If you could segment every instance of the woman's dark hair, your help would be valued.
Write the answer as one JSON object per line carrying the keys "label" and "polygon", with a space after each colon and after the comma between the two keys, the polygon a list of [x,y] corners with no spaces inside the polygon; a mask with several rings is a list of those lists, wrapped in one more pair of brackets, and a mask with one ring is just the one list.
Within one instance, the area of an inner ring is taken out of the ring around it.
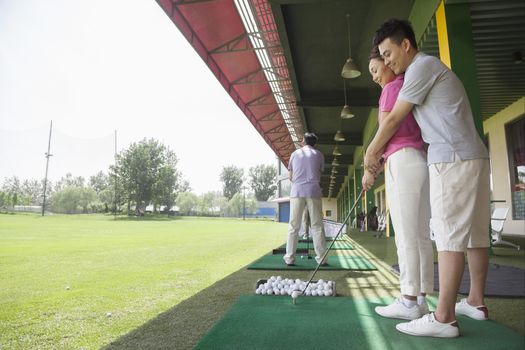
{"label": "woman's dark hair", "polygon": [[310,133],[308,132],[304,134],[304,143],[306,143],[308,145],[313,147],[317,142],[318,138],[314,133]]}
{"label": "woman's dark hair", "polygon": [[410,22],[406,20],[402,20],[394,18],[391,18],[382,24],[379,29],[375,32],[373,40],[373,45],[377,46],[386,39],[389,38],[399,46],[405,38],[408,39],[412,47],[417,50],[418,48],[413,29]]}
{"label": "woman's dark hair", "polygon": [[378,46],[373,46],[373,47],[370,52],[369,56],[369,60],[375,59],[379,59],[382,60],[381,54],[380,54]]}

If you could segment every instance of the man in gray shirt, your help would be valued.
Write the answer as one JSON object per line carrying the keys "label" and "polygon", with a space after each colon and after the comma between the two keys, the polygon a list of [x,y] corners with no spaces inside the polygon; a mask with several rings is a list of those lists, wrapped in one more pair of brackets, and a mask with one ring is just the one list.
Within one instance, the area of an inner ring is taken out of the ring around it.
{"label": "man in gray shirt", "polygon": [[322,209],[322,193],[320,185],[321,174],[324,167],[324,156],[320,151],[314,148],[317,141],[317,136],[312,133],[305,133],[303,141],[303,146],[292,153],[288,165],[289,175],[292,183],[290,197],[290,218],[286,254],[283,259],[287,265],[294,265],[295,261],[295,254],[298,240],[298,236],[305,207],[307,208],[310,219],[311,227],[311,233],[316,254],[316,261],[323,265],[327,262],[321,261],[326,249],[325,237],[323,232]]}
{"label": "man in gray shirt", "polygon": [[[421,129],[423,140],[429,144],[428,155],[430,186],[431,216],[430,228],[438,250],[440,295],[436,311],[410,322],[398,324],[396,328],[401,332],[418,336],[459,337],[459,327],[454,314],[463,314],[478,320],[487,320],[488,311],[484,304],[484,291],[488,265],[488,261],[490,206],[489,170],[488,153],[475,128],[471,109],[464,87],[456,75],[437,58],[418,52],[414,33],[409,22],[391,18],[376,31],[374,40],[386,64],[397,74],[405,73],[405,80],[394,107],[381,124],[365,155],[365,167],[374,171],[378,171],[381,150],[411,110]],[[465,264],[465,250],[468,257],[471,282],[469,296],[456,304],[456,299]]]}

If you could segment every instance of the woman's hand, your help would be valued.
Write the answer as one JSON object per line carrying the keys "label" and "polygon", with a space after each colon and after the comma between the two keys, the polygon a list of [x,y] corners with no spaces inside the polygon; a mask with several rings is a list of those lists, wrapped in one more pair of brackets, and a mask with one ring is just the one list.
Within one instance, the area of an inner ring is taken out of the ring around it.
{"label": "woman's hand", "polygon": [[375,174],[368,170],[365,170],[364,177],[363,175],[362,182],[362,186],[364,191],[367,191],[372,188],[373,185],[376,177]]}

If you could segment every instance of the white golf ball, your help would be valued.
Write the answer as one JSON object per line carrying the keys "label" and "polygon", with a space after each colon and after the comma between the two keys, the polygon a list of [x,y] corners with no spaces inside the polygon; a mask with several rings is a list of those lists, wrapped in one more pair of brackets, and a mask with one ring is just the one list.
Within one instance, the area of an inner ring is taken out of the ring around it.
{"label": "white golf ball", "polygon": [[317,296],[318,292],[317,294],[317,290],[312,290],[311,293],[312,296]]}
{"label": "white golf ball", "polygon": [[287,294],[286,289],[285,291],[284,289],[280,291],[280,295],[286,295]]}
{"label": "white golf ball", "polygon": [[296,290],[294,291],[293,291],[291,295],[293,299],[296,299],[301,293],[301,292]]}
{"label": "white golf ball", "polygon": [[271,295],[273,291],[271,289],[267,289],[269,290],[266,290],[266,294],[269,295]]}
{"label": "white golf ball", "polygon": [[275,281],[276,277],[275,276],[271,276],[269,280],[271,281]]}
{"label": "white golf ball", "polygon": [[307,296],[311,296],[312,295],[311,290],[307,289],[305,292],[306,297]]}
{"label": "white golf ball", "polygon": [[280,283],[278,283],[277,286],[277,288],[282,289],[283,287],[284,286]]}
{"label": "white golf ball", "polygon": [[296,279],[295,282],[295,284],[300,284],[301,282],[301,280],[300,279]]}
{"label": "white golf ball", "polygon": [[318,283],[323,284],[325,281],[323,279],[319,279],[318,282]]}
{"label": "white golf ball", "polygon": [[259,289],[257,289],[255,293],[259,295],[260,293],[261,295],[261,290]]}
{"label": "white golf ball", "polygon": [[331,296],[332,294],[330,290],[325,290],[324,293],[325,296]]}
{"label": "white golf ball", "polygon": [[282,279],[282,277],[281,276],[277,276],[276,279],[277,281],[281,281]]}

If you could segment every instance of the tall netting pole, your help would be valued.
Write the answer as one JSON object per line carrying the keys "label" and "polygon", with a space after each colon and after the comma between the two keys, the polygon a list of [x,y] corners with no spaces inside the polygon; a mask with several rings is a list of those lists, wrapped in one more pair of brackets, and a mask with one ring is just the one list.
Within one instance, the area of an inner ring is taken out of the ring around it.
{"label": "tall netting pole", "polygon": [[47,152],[45,154],[46,160],[46,164],[45,177],[43,187],[43,197],[42,212],[42,216],[44,216],[46,203],[46,198],[47,182],[48,172],[49,158],[53,155],[51,154],[50,153],[50,147],[52,132],[52,121],[51,119],[50,126]]}
{"label": "tall netting pole", "polygon": [[115,170],[114,173],[114,218],[116,221],[117,211],[117,130],[115,130],[114,155]]}

